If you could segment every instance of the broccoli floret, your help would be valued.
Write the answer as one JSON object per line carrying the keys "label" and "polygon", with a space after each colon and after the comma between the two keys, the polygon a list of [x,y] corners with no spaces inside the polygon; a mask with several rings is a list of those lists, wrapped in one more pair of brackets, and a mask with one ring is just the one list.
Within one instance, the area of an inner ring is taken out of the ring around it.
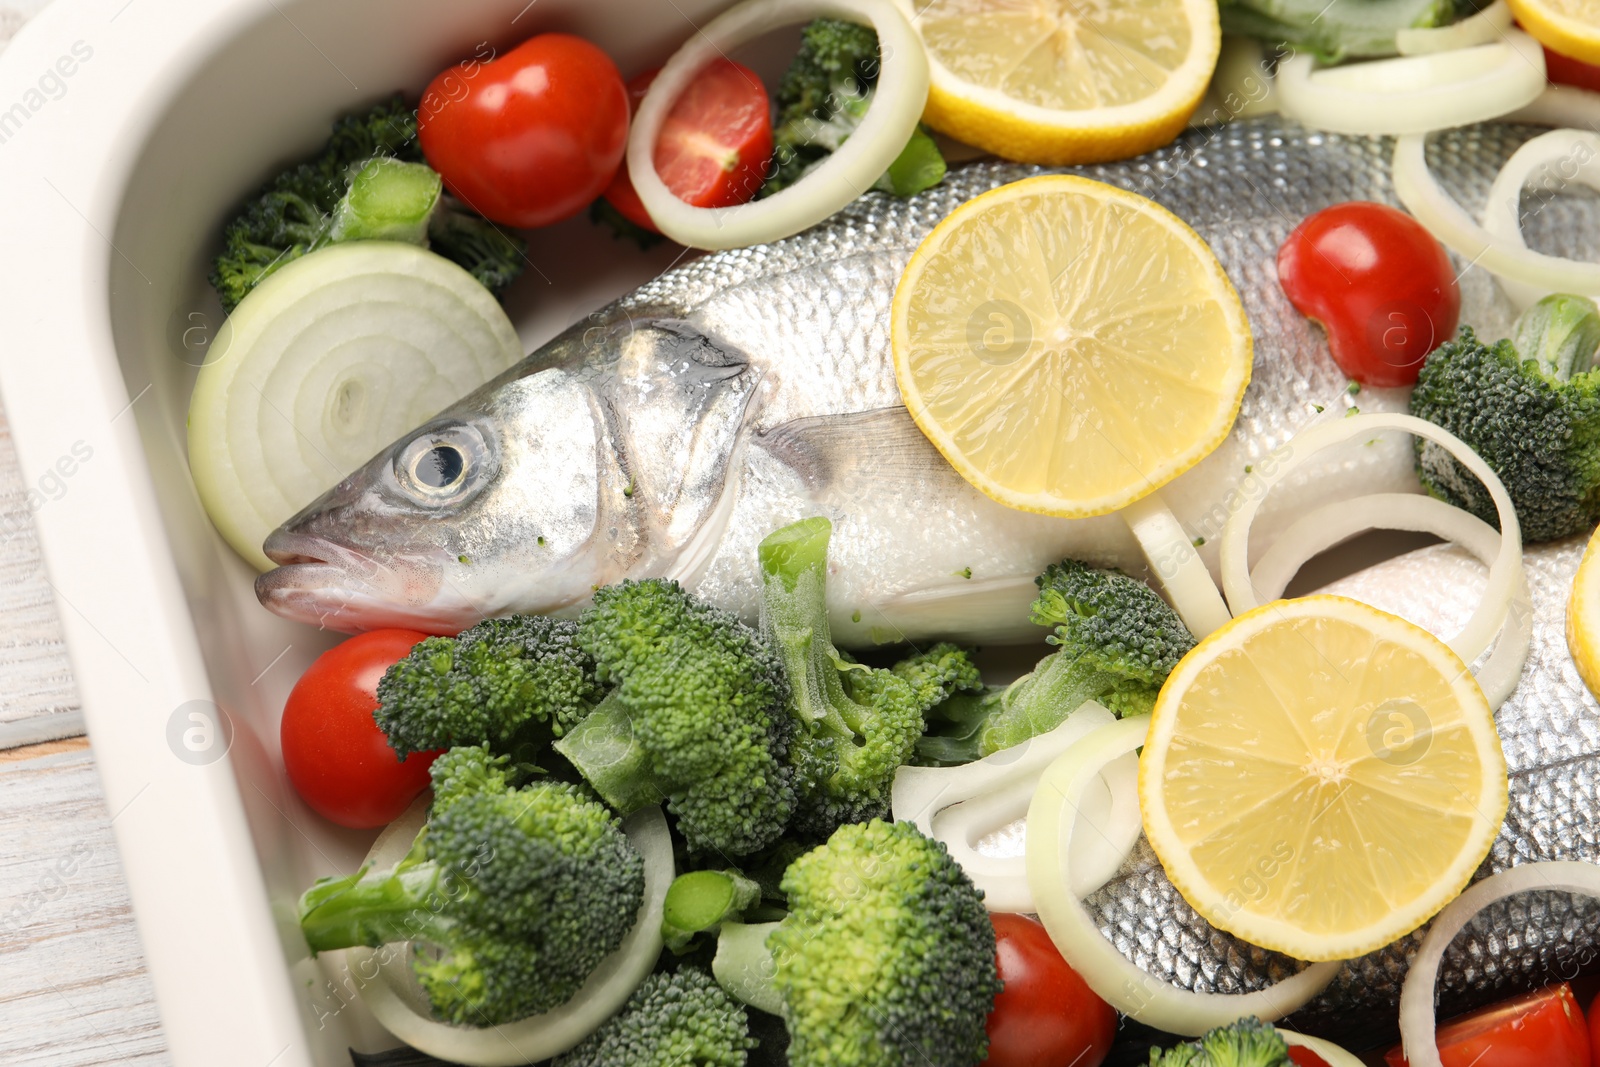
{"label": "broccoli floret", "polygon": [[791,911],[781,922],[764,926],[725,925],[713,969],[724,988],[753,1006],[777,1007],[789,1034],[788,1063],[796,1067],[971,1067],[987,1056],[986,1019],[1001,988],[995,967],[995,935],[981,895],[939,842],[926,838],[910,823],[874,822],[842,826],[827,842],[802,856],[790,866],[783,882]]}
{"label": "broccoli floret", "polygon": [[1275,1028],[1254,1018],[1245,1018],[1227,1026],[1214,1029],[1195,1041],[1182,1044],[1168,1050],[1151,1049],[1149,1067],[1291,1067],[1287,1044]]}
{"label": "broccoli floret", "polygon": [[[1456,0],[1358,0],[1354,3],[1328,6],[1324,0],[1222,0],[1219,6],[1223,33],[1259,38],[1275,44],[1283,42],[1328,64],[1350,57],[1395,56],[1397,32],[1405,27],[1439,27],[1452,21],[1459,11],[1469,15],[1476,5],[1469,0],[1457,4]],[[1282,50],[1280,57],[1293,53],[1288,49]]]}
{"label": "broccoli floret", "polygon": [[704,971],[686,966],[674,973],[654,973],[644,981],[621,1010],[574,1049],[556,1058],[552,1067],[744,1067],[753,1044],[746,1010],[727,995]]}
{"label": "broccoli floret", "polygon": [[[377,237],[406,240],[429,247],[462,266],[495,293],[516,277],[526,262],[522,244],[439,191],[438,177],[427,167],[417,140],[415,112],[398,96],[365,112],[338,119],[326,147],[317,157],[287,169],[244,206],[224,230],[222,250],[214,260],[209,277],[226,311],[231,311],[246,294],[275,270],[312,250],[337,241]],[[363,216],[364,206],[377,210],[383,225],[369,225]],[[359,176],[365,176],[365,191],[358,189],[354,205],[348,195]],[[414,165],[403,169],[383,164],[389,160]]]}
{"label": "broccoli floret", "polygon": [[730,614],[696,601],[675,582],[649,578],[601,588],[579,623],[579,646],[594,658],[599,682],[614,687],[594,711],[554,745],[607,801],[622,814],[664,799],[691,850],[740,857],[774,842],[787,824],[794,807],[794,792],[787,754],[793,723],[786,711],[788,688],[780,661],[757,633]]}
{"label": "broccoli floret", "polygon": [[980,672],[972,660],[970,651],[944,641],[894,664],[890,670],[911,685],[919,703],[926,709],[931,709],[959,693],[981,692],[984,688]]}
{"label": "broccoli floret", "polygon": [[[801,48],[778,86],[773,168],[759,195],[768,196],[793,184],[852,135],[870,108],[881,65],[878,38],[871,28],[835,19],[818,19],[804,28]],[[920,126],[874,188],[908,197],[940,182],[947,167],[933,139]]]}
{"label": "broccoli floret", "polygon": [[791,685],[798,727],[793,749],[801,793],[794,822],[796,832],[821,839],[841,825],[887,816],[894,773],[910,759],[924,728],[924,711],[944,696],[948,685],[964,684],[971,679],[963,656],[940,652],[927,659],[908,660],[902,673],[869,667],[849,659],[832,645],[827,612],[825,579],[831,522],[818,516],[792,524],[769,535],[757,549],[762,572],[762,627],[781,655]]}
{"label": "broccoli floret", "polygon": [[[1518,323],[1514,340],[1502,340],[1491,347],[1482,343],[1468,326],[1428,356],[1411,397],[1410,412],[1448,430],[1474,449],[1500,478],[1512,498],[1525,542],[1545,541],[1592,531],[1600,519],[1600,372],[1592,363],[1600,336],[1600,313],[1593,302],[1579,296],[1552,296],[1532,307]],[[1440,445],[1417,439],[1418,473],[1427,492],[1498,526],[1497,510],[1485,487]]]}
{"label": "broccoli floret", "polygon": [[930,711],[930,731],[917,745],[918,758],[930,764],[959,764],[986,756],[1052,730],[1087,700],[1096,700],[1120,716],[1149,712],[1169,672],[1196,642],[1175,612],[1146,585],[1120,572],[1094,568],[1077,560],[1051,565],[1036,581],[1040,591],[1032,607],[1032,621],[1055,629],[1047,639],[1059,649],[1040,661],[1034,671],[1004,688],[975,695],[959,694]]}
{"label": "broccoli floret", "polygon": [[439,1019],[463,1025],[497,1025],[549,1010],[571,999],[605,957],[615,950],[632,927],[643,900],[643,863],[612,813],[577,786],[547,781],[513,789],[503,759],[480,747],[455,748],[438,758],[430,769],[436,793],[428,821],[405,857],[393,868],[318,881],[300,898],[299,921],[311,951],[418,941],[431,950],[418,951],[413,968]]}
{"label": "broccoli floret", "polygon": [[[591,659],[579,645],[577,623],[538,616],[514,616],[483,621],[454,638],[433,637],[422,641],[387,671],[377,686],[379,705],[373,716],[399,755],[454,746],[488,744],[498,752],[511,752],[524,740],[537,740],[540,747],[552,737],[560,737],[590,711],[602,694]],[[540,731],[536,739],[529,739],[530,726]]]}

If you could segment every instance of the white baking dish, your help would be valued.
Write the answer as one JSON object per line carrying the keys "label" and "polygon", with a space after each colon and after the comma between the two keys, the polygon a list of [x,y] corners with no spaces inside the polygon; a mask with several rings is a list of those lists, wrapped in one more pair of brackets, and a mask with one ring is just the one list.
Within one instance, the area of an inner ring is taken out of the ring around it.
{"label": "white baking dish", "polygon": [[[0,387],[28,482],[55,471],[67,488],[37,512],[37,523],[172,1055],[183,1067],[348,1065],[347,1048],[391,1045],[351,996],[308,961],[293,918],[293,901],[314,876],[353,864],[371,836],[337,831],[302,807],[282,776],[276,721],[290,684],[331,638],[275,618],[257,606],[251,573],[212,532],[193,493],[185,458],[184,417],[196,359],[190,348],[219,318],[203,274],[219,225],[234,205],[285,162],[318,146],[336,114],[403,88],[415,96],[433,74],[485,41],[502,49],[539,30],[570,29],[602,44],[628,75],[666,57],[720,2],[716,0],[58,0],[9,46],[0,68]],[[512,313],[530,347],[668,265],[674,249],[643,256],[610,242],[581,218],[534,237],[531,269],[512,299]],[[206,729],[221,705],[229,751]]]}

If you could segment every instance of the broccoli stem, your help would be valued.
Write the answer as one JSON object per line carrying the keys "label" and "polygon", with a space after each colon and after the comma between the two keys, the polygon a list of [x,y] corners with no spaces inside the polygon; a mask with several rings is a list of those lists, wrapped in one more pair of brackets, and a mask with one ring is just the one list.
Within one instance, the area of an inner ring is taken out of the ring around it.
{"label": "broccoli stem", "polygon": [[736,871],[701,870],[679,875],[669,888],[664,902],[662,932],[666,945],[675,952],[684,952],[697,934],[717,931],[726,922],[738,919],[762,898],[761,886]]}
{"label": "broccoli stem", "polygon": [[630,711],[613,689],[594,710],[552,745],[568,760],[613,810],[624,816],[651,804],[662,803],[668,792],[651,768],[649,752],[636,736]]}
{"label": "broccoli stem", "polygon": [[782,996],[775,984],[776,968],[775,958],[766,941],[781,923],[748,924],[731,922],[723,924],[712,966],[713,975],[725,991],[744,1004],[770,1014],[781,1015],[783,1007]]}
{"label": "broccoli stem", "polygon": [[351,240],[391,240],[427,247],[429,222],[442,197],[442,178],[426,164],[411,163],[380,156],[365,163],[354,176],[344,197],[334,211],[328,237],[328,244]]}
{"label": "broccoli stem", "polygon": [[838,709],[850,703],[841,680],[841,668],[848,666],[837,659],[827,618],[824,579],[832,522],[821,516],[794,523],[768,536],[757,549],[763,576],[762,624],[776,639],[800,718],[827,735],[842,738],[852,733]]}
{"label": "broccoli stem", "polygon": [[1111,685],[1116,677],[1112,672],[1102,669],[1087,657],[1068,657],[1060,652],[1042,659],[1033,672],[1018,679],[1004,690],[1000,696],[1001,710],[989,719],[979,737],[979,755],[986,756],[1055,729],[1075,710]]}
{"label": "broccoli stem", "polygon": [[455,923],[439,914],[439,906],[449,890],[446,873],[433,861],[414,862],[410,856],[394,869],[376,874],[368,867],[347,878],[320,883],[308,890],[300,903],[302,930],[313,955],[330,950],[360,946],[379,947],[385,944],[422,939],[445,939]]}
{"label": "broccoli stem", "polygon": [[1535,360],[1543,373],[1557,381],[1566,382],[1574,375],[1593,369],[1595,355],[1600,346],[1600,307],[1587,297],[1565,294],[1554,294],[1541,299],[1520,316],[1513,329],[1513,347],[1522,360]]}
{"label": "broccoli stem", "polygon": [[918,126],[899,155],[875,184],[873,188],[902,197],[908,197],[938,184],[947,173],[947,165],[934,140],[922,127]]}

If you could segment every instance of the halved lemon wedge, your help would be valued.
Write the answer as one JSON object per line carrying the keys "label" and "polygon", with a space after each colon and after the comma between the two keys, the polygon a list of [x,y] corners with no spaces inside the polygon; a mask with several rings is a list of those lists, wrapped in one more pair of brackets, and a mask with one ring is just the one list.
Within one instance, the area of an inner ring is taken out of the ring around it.
{"label": "halved lemon wedge", "polygon": [[890,323],[897,380],[913,420],[965,478],[999,502],[1018,509],[1071,517],[1108,513],[1152,492],[1211,452],[1230,431],[1251,373],[1251,333],[1236,292],[1206,243],[1177,217],[1144,197],[1077,176],[1040,176],[1004,186],[964,203],[937,226],[914,254],[896,290]]}
{"label": "halved lemon wedge", "polygon": [[1588,542],[1574,580],[1567,606],[1566,633],[1569,651],[1580,675],[1592,694],[1600,695],[1600,530],[1597,530]]}
{"label": "halved lemon wedge", "polygon": [[1181,132],[1205,91],[1218,57],[1221,35],[1215,0],[1120,0],[1082,4],[1067,0],[933,0],[919,7],[915,20],[930,61],[930,92],[923,119],[935,129],[1008,158],[1035,163],[1076,164],[1128,158],[1166,143]]}
{"label": "halved lemon wedge", "polygon": [[1590,64],[1600,64],[1600,0],[1508,0],[1508,5],[1520,26],[1551,51]]}
{"label": "halved lemon wedge", "polygon": [[1238,617],[1197,645],[1172,673],[1156,704],[1140,765],[1140,794],[1146,834],[1174,885],[1204,919],[1253,943],[1306,961],[1353,958],[1394,941],[1429,919],[1464,888],[1500,829],[1508,803],[1506,766],[1487,700],[1466,667],[1444,643],[1410,622],[1355,601],[1329,595],[1273,602]]}

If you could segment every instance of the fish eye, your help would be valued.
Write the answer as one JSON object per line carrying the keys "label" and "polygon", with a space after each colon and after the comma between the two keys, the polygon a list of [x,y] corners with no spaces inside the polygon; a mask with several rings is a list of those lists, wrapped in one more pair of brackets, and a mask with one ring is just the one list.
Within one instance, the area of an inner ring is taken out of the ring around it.
{"label": "fish eye", "polygon": [[482,478],[492,456],[481,434],[471,425],[460,424],[427,430],[417,435],[399,450],[395,463],[395,479],[406,495],[418,503],[439,504],[458,502]]}

